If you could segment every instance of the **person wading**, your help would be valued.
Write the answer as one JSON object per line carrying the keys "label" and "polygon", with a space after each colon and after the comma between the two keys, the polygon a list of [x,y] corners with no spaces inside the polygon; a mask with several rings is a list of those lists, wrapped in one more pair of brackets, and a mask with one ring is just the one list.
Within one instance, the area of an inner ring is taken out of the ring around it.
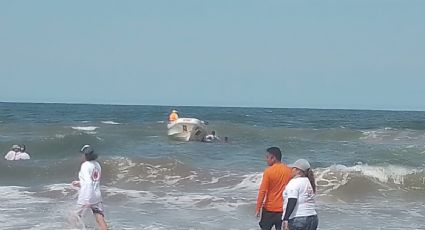
{"label": "person wading", "polygon": [[281,230],[282,223],[283,201],[283,192],[291,177],[291,169],[281,162],[282,155],[280,149],[276,147],[267,148],[266,159],[268,166],[264,171],[262,181],[258,193],[256,209],[256,216],[259,217],[261,212],[261,218],[259,224],[262,230],[271,230],[274,225],[276,230]]}

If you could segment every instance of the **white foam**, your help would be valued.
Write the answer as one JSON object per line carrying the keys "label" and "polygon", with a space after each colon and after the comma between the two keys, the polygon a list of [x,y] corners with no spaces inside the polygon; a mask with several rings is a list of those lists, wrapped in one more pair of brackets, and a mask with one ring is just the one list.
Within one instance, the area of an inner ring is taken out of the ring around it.
{"label": "white foam", "polygon": [[425,140],[425,136],[423,132],[419,131],[411,130],[399,130],[389,127],[385,127],[387,128],[372,130],[365,130],[360,132],[364,135],[358,139],[362,140],[367,141],[374,143],[392,143],[395,141],[402,141],[407,143],[405,144],[416,144],[421,143]]}
{"label": "white foam", "polygon": [[[191,171],[189,175],[185,176],[174,175],[172,172],[173,169],[168,167],[164,167],[164,165],[154,165],[147,163],[136,163],[129,159],[125,157],[114,157],[112,161],[106,161],[110,164],[115,164],[119,172],[120,173],[116,174],[118,180],[111,183],[115,184],[124,180],[126,182],[132,182],[136,183],[145,182],[157,183],[161,184],[172,185],[178,184],[181,180],[194,180],[198,176],[195,171]],[[130,173],[130,170],[138,166],[142,168],[148,174],[138,175],[134,175]]]}
{"label": "white foam", "polygon": [[392,165],[386,166],[377,166],[361,165],[357,165],[352,167],[347,168],[347,169],[352,171],[359,172],[363,175],[374,178],[378,179],[381,182],[385,183],[392,182],[396,184],[404,184],[404,176],[417,172],[417,170],[415,169],[410,169],[405,167]]}
{"label": "white foam", "polygon": [[33,197],[31,195],[35,193],[33,192],[25,191],[29,188],[17,186],[1,186],[0,189],[0,195],[1,193],[0,199],[2,202],[12,202],[25,203],[25,201],[32,200]]}
{"label": "white foam", "polygon": [[379,131],[375,130],[371,130],[373,131],[362,131],[363,135],[364,136],[359,138],[363,140],[377,139],[379,135]]}
{"label": "white foam", "polygon": [[112,121],[101,121],[101,123],[106,124],[115,125],[119,125],[120,123]]}
{"label": "white foam", "polygon": [[124,195],[128,197],[129,198],[137,199],[138,202],[143,203],[149,203],[155,201],[158,197],[151,192],[145,191],[127,189],[123,189],[115,187],[106,186],[102,186],[101,188],[104,193],[104,196],[107,197],[118,195]]}
{"label": "white foam", "polygon": [[160,196],[154,194],[153,192],[127,189],[123,189],[115,187],[110,187],[102,186],[102,190],[106,198],[118,195],[124,195],[134,203],[141,204],[154,204],[161,205],[167,208],[174,209],[180,209],[209,210],[214,209],[225,212],[231,212],[236,210],[240,206],[250,204],[250,200],[238,197],[239,198],[230,198],[225,193],[213,192],[211,194],[199,193],[193,193],[179,192],[174,190]]}
{"label": "white foam", "polygon": [[[34,192],[29,192],[27,187],[11,186],[0,186],[0,214],[0,229],[16,229],[16,224],[18,223],[22,226],[32,226],[29,215],[38,215],[38,213],[34,213],[34,209],[38,206],[46,206],[52,203],[52,200],[48,198],[36,197],[33,196]],[[28,227],[24,228],[26,227],[23,228],[28,229]],[[21,214],[25,213],[25,215]]]}
{"label": "white foam", "polygon": [[55,134],[55,137],[59,139],[61,139],[65,138],[65,135],[63,134]]}
{"label": "white foam", "polygon": [[202,181],[201,184],[204,185],[210,184],[214,184],[219,182],[220,178],[223,178],[221,177],[213,177],[212,176],[211,181]]}
{"label": "white foam", "polygon": [[[78,190],[78,189],[69,184],[61,183],[63,184],[53,184],[44,186],[43,188],[48,191],[56,191],[60,192],[63,196],[67,196],[72,192],[76,192],[74,191]],[[77,195],[76,193],[75,195]]]}
{"label": "white foam", "polygon": [[261,182],[262,178],[262,173],[255,173],[251,174],[245,175],[241,182],[234,186],[235,187],[229,188],[232,190],[237,190],[254,191],[258,190],[258,188]]}
{"label": "white foam", "polygon": [[94,131],[99,128],[95,126],[78,126],[74,127],[70,127],[75,130],[86,131]]}
{"label": "white foam", "polygon": [[384,184],[390,183],[399,185],[403,185],[405,177],[412,174],[419,172],[419,170],[417,169],[394,165],[380,166],[375,166],[364,164],[358,163],[357,165],[348,167],[343,165],[334,165],[330,167],[326,168],[317,169],[313,171],[315,171],[316,181],[321,188],[326,192],[331,191],[336,189],[342,185],[346,184],[349,180],[350,175],[358,175],[367,177]]}

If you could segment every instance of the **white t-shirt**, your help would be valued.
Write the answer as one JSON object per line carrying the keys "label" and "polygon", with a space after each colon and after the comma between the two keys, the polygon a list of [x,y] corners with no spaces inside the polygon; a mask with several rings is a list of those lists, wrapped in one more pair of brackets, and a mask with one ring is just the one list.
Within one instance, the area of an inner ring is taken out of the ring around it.
{"label": "white t-shirt", "polygon": [[30,159],[30,156],[25,152],[16,152],[12,150],[10,151],[5,155],[5,159],[8,160],[26,160]]}
{"label": "white t-shirt", "polygon": [[210,134],[208,135],[204,138],[208,141],[212,141],[219,140],[219,137],[215,135]]}
{"label": "white t-shirt", "polygon": [[285,189],[283,194],[285,199],[284,203],[285,205],[284,209],[286,212],[286,206],[289,198],[296,198],[297,202],[295,207],[289,219],[292,219],[296,217],[300,217],[316,215],[315,206],[314,196],[315,196],[313,189],[309,180],[307,177],[297,177],[292,179],[291,179]]}
{"label": "white t-shirt", "polygon": [[14,161],[15,160],[26,160],[30,159],[29,153],[28,155],[26,152],[16,152],[15,157]]}
{"label": "white t-shirt", "polygon": [[23,152],[24,153],[20,152],[16,152],[12,150],[10,150],[6,155],[5,157],[4,155],[4,159],[9,160],[7,161],[22,160],[28,160],[30,159],[30,155],[27,154],[29,153]]}
{"label": "white t-shirt", "polygon": [[81,205],[89,205],[96,204],[102,202],[102,199],[100,189],[101,167],[97,161],[85,161],[81,166],[79,174],[80,188],[77,203]]}
{"label": "white t-shirt", "polygon": [[15,158],[16,152],[12,150],[10,151],[5,155],[5,159],[8,160],[15,160]]}

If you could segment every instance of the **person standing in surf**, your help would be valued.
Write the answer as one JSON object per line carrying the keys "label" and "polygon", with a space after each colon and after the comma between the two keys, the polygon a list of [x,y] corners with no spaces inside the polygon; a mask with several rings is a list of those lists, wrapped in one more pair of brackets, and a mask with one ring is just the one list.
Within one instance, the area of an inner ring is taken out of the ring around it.
{"label": "person standing in surf", "polygon": [[83,162],[80,169],[79,174],[79,181],[73,181],[72,185],[79,188],[78,198],[77,205],[75,213],[78,219],[80,220],[86,210],[90,209],[93,213],[95,217],[100,230],[107,230],[107,226],[104,217],[104,210],[102,202],[102,198],[100,190],[101,168],[100,164],[96,160],[98,156],[94,153],[94,149],[89,145],[84,145],[80,151],[83,155]]}
{"label": "person standing in surf", "polygon": [[318,226],[318,217],[315,208],[315,202],[314,197],[316,193],[316,186],[313,172],[308,161],[304,159],[299,159],[293,164],[288,166],[292,167],[292,173],[293,177],[288,184],[284,192],[285,199],[287,199],[285,213],[283,220],[283,230],[316,230]]}
{"label": "person standing in surf", "polygon": [[256,216],[260,218],[260,210],[261,212],[261,218],[259,224],[262,230],[271,230],[274,225],[276,230],[281,230],[282,224],[283,202],[283,192],[291,177],[291,169],[281,162],[282,155],[280,149],[276,147],[267,148],[266,159],[268,166],[264,171],[262,181],[258,193],[256,209]]}

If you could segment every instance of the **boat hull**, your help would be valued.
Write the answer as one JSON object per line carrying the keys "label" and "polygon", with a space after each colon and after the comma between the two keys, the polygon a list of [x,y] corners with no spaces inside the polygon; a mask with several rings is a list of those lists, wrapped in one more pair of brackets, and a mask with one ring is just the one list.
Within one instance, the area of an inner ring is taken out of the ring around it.
{"label": "boat hull", "polygon": [[204,122],[198,119],[194,118],[181,118],[173,122],[172,122],[167,125],[168,131],[168,137],[171,139],[179,141],[202,141],[207,134],[207,128]]}

